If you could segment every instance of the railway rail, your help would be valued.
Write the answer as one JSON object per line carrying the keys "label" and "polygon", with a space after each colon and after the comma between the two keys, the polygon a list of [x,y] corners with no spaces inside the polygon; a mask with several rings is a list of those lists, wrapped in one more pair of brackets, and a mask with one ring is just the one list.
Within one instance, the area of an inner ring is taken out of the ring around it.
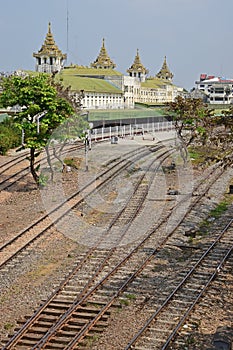
{"label": "railway rail", "polygon": [[[232,345],[232,302],[233,290],[232,277],[233,256],[231,252],[224,264],[217,268],[217,273],[215,277],[200,299],[184,321],[184,323],[176,333],[174,337],[169,344],[168,349],[178,349],[186,347],[198,346],[200,348],[211,348],[216,347],[215,341],[225,349],[230,349]],[[222,232],[226,226],[232,219],[232,212],[229,208],[214,225],[211,230],[211,232]]]}
{"label": "railway rail", "polygon": [[[124,158],[119,160],[113,165],[111,169],[108,169],[103,172],[96,178],[79,190],[74,193],[68,198],[32,224],[0,247],[1,258],[0,263],[0,268],[2,268],[14,258],[20,254],[26,247],[30,246],[33,242],[50,229],[52,229],[59,220],[63,219],[74,208],[83,201],[82,193],[85,192],[85,196],[89,195],[100,188],[105,183],[119,174],[119,172],[125,169],[132,164],[132,161],[144,156],[152,154],[150,148],[140,147],[142,148],[131,151],[124,155]],[[163,145],[153,146],[153,150],[160,149]],[[53,216],[53,220],[51,223],[51,216]],[[12,253],[13,249],[16,252]]]}
{"label": "railway rail", "polygon": [[[29,172],[28,168],[29,170],[28,161],[26,166],[21,167],[21,164],[26,161],[26,157],[30,154],[28,152],[24,152],[23,154],[15,156],[15,157],[7,162],[0,166],[0,177],[1,175],[2,179],[0,182],[0,191],[8,189],[7,190],[14,185],[17,181],[21,180],[30,173]],[[75,144],[77,145],[72,145],[65,148],[62,152],[62,154],[66,154],[75,150],[82,149],[84,146],[81,144]],[[42,159],[35,161],[35,165],[43,164],[47,162],[47,158],[45,157],[40,158]],[[18,169],[14,170],[14,174],[11,173],[10,175],[7,174],[8,170],[12,172],[12,168],[20,166],[20,167],[19,171]]]}
{"label": "railway rail", "polygon": [[25,158],[28,154],[28,151],[26,151],[24,152],[12,157],[11,159],[4,162],[0,165],[0,175],[1,175],[9,169],[25,160]]}
{"label": "railway rail", "polygon": [[[134,194],[139,191],[140,193],[139,188],[140,184],[143,180],[144,176],[145,178],[145,172],[144,174],[140,179],[138,182],[138,186],[136,186],[136,188],[132,197],[134,197]],[[109,231],[112,227],[116,222],[119,218],[120,214],[118,214],[113,221],[109,227]],[[139,195],[139,203],[141,203],[142,199],[143,198],[145,197],[147,190],[145,193],[145,188],[143,192],[143,193]],[[135,215],[135,214],[139,208],[139,207],[138,203],[135,208],[135,206],[133,206],[134,208],[133,212],[135,212],[131,215]],[[135,205],[135,197],[133,200]],[[137,151],[137,158],[138,156],[138,149]],[[170,152],[170,151],[168,152],[164,152],[169,154]],[[153,163],[156,161],[154,160],[151,162]],[[160,145],[159,147],[156,148],[160,148]],[[121,214],[123,211],[122,209]],[[105,260],[106,262],[106,257]],[[162,146],[161,148],[163,148]],[[151,168],[150,166],[149,168]],[[155,151],[155,148],[154,149]],[[89,253],[90,255],[90,252]]]}
{"label": "railway rail", "polygon": [[[233,220],[231,219],[219,235],[215,238],[213,242],[192,265],[189,270],[183,273],[184,275],[182,279],[174,288],[170,294],[166,297],[161,306],[154,311],[140,330],[132,339],[124,350],[134,349],[136,350],[149,349],[153,343],[153,349],[166,350],[184,323],[211,283],[216,277],[231,254],[233,247],[233,240],[232,236],[233,228]],[[149,336],[146,335],[149,331]]]}
{"label": "railway rail", "polygon": [[[105,319],[111,306],[118,301],[120,296],[132,283],[148,265],[158,252],[162,250],[180,224],[188,215],[194,206],[196,206],[213,183],[221,174],[215,175],[214,179],[211,179],[203,192],[196,197],[189,209],[177,224],[175,229],[168,233],[163,230],[164,234],[159,236],[155,234],[160,226],[165,225],[170,214],[166,215],[161,222],[146,233],[142,241],[130,248],[128,252],[124,249],[112,249],[110,255],[106,257],[106,252],[102,251],[105,257],[101,265],[94,263],[98,268],[90,278],[87,272],[88,277],[81,286],[79,292],[75,287],[80,279],[80,274],[75,275],[77,271],[76,267],[69,277],[55,293],[48,302],[41,307],[32,318],[28,321],[3,349],[11,349],[17,344],[17,349],[25,349],[29,348],[38,349],[60,349],[71,349],[76,348],[77,344],[83,341],[86,335],[93,331],[98,331]],[[74,291],[73,298],[67,290],[62,287],[68,287]],[[148,253],[144,247],[155,247]],[[93,305],[97,306],[93,312]]]}

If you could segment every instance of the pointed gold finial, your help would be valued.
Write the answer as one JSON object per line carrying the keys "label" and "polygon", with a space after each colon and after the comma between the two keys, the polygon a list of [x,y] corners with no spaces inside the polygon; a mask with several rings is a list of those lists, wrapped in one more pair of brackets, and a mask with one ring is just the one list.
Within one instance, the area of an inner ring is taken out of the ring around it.
{"label": "pointed gold finial", "polygon": [[103,37],[102,42],[102,46],[100,50],[100,52],[96,60],[92,63],[91,62],[91,67],[94,68],[95,68],[114,69],[116,66],[115,64],[110,58],[105,47],[105,40]]}
{"label": "pointed gold finial", "polygon": [[136,55],[133,63],[129,69],[128,68],[127,72],[132,74],[135,73],[140,73],[138,72],[145,74],[149,73],[148,72],[148,71],[141,62],[141,60],[139,54],[139,49],[137,49]]}
{"label": "pointed gold finial", "polygon": [[167,59],[166,55],[165,55],[163,64],[161,70],[157,73],[156,77],[160,79],[171,81],[172,81],[173,75],[169,69],[167,63]]}
{"label": "pointed gold finial", "polygon": [[38,53],[33,53],[33,57],[39,58],[40,57],[44,56],[55,57],[59,57],[64,60],[68,56],[65,54],[63,54],[56,44],[51,30],[51,22],[49,22],[48,25],[48,31],[46,35],[46,37],[42,46]]}

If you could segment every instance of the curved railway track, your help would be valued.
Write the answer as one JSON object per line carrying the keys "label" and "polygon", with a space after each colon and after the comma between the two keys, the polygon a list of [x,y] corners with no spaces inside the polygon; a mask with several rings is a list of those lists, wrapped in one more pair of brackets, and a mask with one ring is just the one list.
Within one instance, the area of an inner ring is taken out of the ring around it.
{"label": "curved railway track", "polygon": [[[18,166],[26,160],[26,158],[29,154],[29,152],[26,152],[21,155],[17,156],[0,166],[0,175],[3,179],[0,182],[0,191],[8,189],[7,190],[14,185],[17,181],[21,180],[26,176],[29,174],[29,166],[28,162],[27,165],[22,168],[18,169],[12,174],[9,175],[5,174],[9,171],[13,172],[12,171],[12,169],[16,166]],[[81,149],[84,147],[83,144],[79,144],[75,145],[68,145],[62,152],[62,154],[65,154],[71,152],[75,150]],[[46,157],[42,157],[41,159],[36,161],[34,165],[44,164],[48,161]]]}
{"label": "curved railway track", "polygon": [[22,153],[12,157],[12,159],[8,160],[0,165],[0,175],[1,175],[9,169],[25,160],[25,158],[28,154],[28,151],[26,151]]}
{"label": "curved railway track", "polygon": [[[159,145],[152,148],[153,149],[142,147],[124,155],[124,158],[119,160],[109,169],[103,172],[93,180],[81,189],[74,193],[68,198],[39,219],[37,220],[9,241],[0,247],[1,258],[0,263],[0,268],[2,268],[27,247],[31,245],[36,240],[50,229],[52,229],[59,220],[64,219],[67,214],[79,204],[83,201],[82,193],[84,192],[86,197],[95,191],[119,174],[119,172],[125,169],[131,165],[133,161],[135,161],[141,157],[150,155],[152,150],[158,150],[164,146]],[[51,216],[53,217],[53,221],[51,223]],[[11,253],[14,249],[15,253]]]}
{"label": "curved railway track", "polygon": [[[77,344],[83,341],[86,335],[94,331],[99,331],[102,327],[111,306],[118,301],[123,292],[128,288],[137,277],[161,249],[165,246],[172,235],[184,219],[199,202],[219,175],[215,174],[215,178],[211,179],[203,192],[195,197],[194,201],[183,217],[177,224],[175,229],[168,233],[165,232],[158,237],[155,232],[165,224],[170,214],[167,214],[157,226],[146,232],[145,236],[141,242],[127,249],[111,249],[106,256],[106,251],[98,252],[103,254],[102,263],[97,260],[92,263],[96,268],[90,267],[91,273],[86,265],[81,274],[77,273],[77,268],[74,269],[68,278],[62,285],[40,309],[26,323],[14,337],[9,342],[4,349],[12,349],[17,343],[17,349],[71,349],[76,348]],[[146,249],[147,246],[154,247],[149,253]],[[87,275],[86,279],[80,279],[85,271]],[[84,267],[85,258],[79,264],[78,270],[82,264]]]}
{"label": "curved railway track", "polygon": [[[131,197],[131,203],[133,200],[133,208],[131,216],[134,216],[139,209],[140,207],[140,205],[143,199],[146,195],[147,191],[144,187],[148,187],[143,185],[143,189],[144,190],[140,189],[140,185],[145,177],[145,171],[144,175],[141,176],[139,180],[132,196]],[[121,211],[114,219],[108,229],[108,232],[113,226],[119,219],[124,210],[121,210]],[[138,202],[136,206],[135,205],[135,195],[140,198],[136,201]],[[167,155],[164,156],[167,157],[170,153],[170,151],[163,152]],[[155,150],[157,148],[157,151],[160,147],[161,146],[157,147],[153,149]],[[127,221],[128,219],[129,211],[128,213],[127,211]],[[154,163],[156,159],[154,160],[153,160],[151,165]],[[148,170],[151,170],[151,166],[149,166]],[[93,250],[91,250],[88,255],[89,256],[92,251]],[[138,149],[137,151],[137,158],[138,156]],[[106,261],[106,256],[105,259],[104,261]],[[136,193],[137,191],[137,195]]]}

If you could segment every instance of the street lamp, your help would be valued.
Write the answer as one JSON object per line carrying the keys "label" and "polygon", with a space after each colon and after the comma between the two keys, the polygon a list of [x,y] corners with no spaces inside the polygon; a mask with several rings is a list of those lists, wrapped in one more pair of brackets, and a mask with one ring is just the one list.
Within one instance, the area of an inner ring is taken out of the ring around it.
{"label": "street lamp", "polygon": [[91,142],[91,130],[93,127],[93,123],[90,122],[89,125],[89,129],[87,129],[83,131],[85,134],[84,142],[85,146],[85,168],[87,172],[88,170],[88,151],[91,150],[92,147]]}
{"label": "street lamp", "polygon": [[33,122],[35,122],[36,120],[37,124],[37,134],[39,134],[39,124],[40,118],[42,118],[45,114],[46,116],[47,111],[46,110],[42,112],[37,114],[33,117]]}
{"label": "street lamp", "polygon": [[84,141],[85,147],[85,170],[88,171],[88,151],[91,150],[91,138],[89,132],[91,131],[87,130],[85,132],[85,137]]}

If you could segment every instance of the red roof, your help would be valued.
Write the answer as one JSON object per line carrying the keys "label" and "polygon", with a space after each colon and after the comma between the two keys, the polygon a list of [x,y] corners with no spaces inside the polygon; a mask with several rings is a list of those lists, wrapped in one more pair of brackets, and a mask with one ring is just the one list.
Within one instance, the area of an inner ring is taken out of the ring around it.
{"label": "red roof", "polygon": [[200,76],[200,80],[205,80],[207,76],[207,74],[201,74]]}

